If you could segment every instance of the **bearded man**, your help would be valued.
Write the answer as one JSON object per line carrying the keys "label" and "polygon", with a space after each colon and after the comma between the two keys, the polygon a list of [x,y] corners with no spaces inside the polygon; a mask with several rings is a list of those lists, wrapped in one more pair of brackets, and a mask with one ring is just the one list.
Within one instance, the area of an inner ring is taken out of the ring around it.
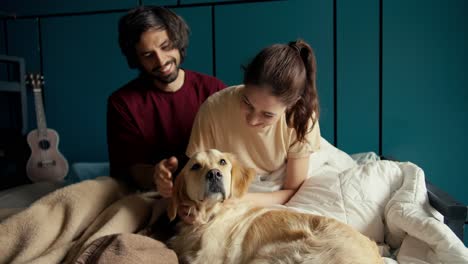
{"label": "bearded man", "polygon": [[129,82],[109,96],[107,107],[107,137],[111,176],[125,181],[140,189],[155,189],[154,165],[165,159],[169,168],[178,168],[178,162],[186,159],[185,153],[195,116],[201,104],[212,94],[224,88],[225,84],[214,77],[191,71],[181,68],[188,45],[189,28],[182,18],[166,8],[154,6],[142,6],[131,10],[120,18],[118,27],[120,48],[126,58],[130,68],[139,70],[139,76]]}

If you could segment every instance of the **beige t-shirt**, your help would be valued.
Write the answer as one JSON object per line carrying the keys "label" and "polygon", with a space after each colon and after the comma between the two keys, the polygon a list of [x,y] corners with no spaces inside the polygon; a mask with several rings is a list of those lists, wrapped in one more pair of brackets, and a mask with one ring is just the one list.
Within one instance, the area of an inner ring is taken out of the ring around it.
{"label": "beige t-shirt", "polygon": [[198,112],[194,122],[188,147],[186,153],[189,157],[199,151],[214,148],[224,152],[229,152],[235,154],[240,161],[247,166],[256,169],[257,173],[262,174],[268,174],[278,169],[286,162],[287,158],[298,158],[307,157],[313,152],[318,150],[320,146],[320,131],[318,121],[310,132],[306,134],[304,142],[296,142],[297,139],[295,129],[287,126],[286,117],[284,113],[275,124],[261,129],[249,127],[244,116],[241,112],[241,95],[244,85],[239,85],[226,88],[210,96],[202,105]]}

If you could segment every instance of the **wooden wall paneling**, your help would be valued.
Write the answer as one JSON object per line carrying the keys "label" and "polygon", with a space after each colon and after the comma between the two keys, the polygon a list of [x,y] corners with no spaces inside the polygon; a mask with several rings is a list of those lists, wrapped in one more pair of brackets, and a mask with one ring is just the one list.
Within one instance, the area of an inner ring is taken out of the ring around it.
{"label": "wooden wall paneling", "polygon": [[315,1],[298,0],[296,1],[284,1],[223,5],[215,6],[215,33],[216,69],[218,77],[230,85],[239,84],[242,80],[241,65],[246,65],[262,48],[275,43],[284,43],[299,38],[305,39],[314,48],[317,58],[318,69],[317,82],[322,112],[320,122],[322,135],[333,144],[334,126],[334,109],[333,96],[334,92],[333,61],[333,1]]}

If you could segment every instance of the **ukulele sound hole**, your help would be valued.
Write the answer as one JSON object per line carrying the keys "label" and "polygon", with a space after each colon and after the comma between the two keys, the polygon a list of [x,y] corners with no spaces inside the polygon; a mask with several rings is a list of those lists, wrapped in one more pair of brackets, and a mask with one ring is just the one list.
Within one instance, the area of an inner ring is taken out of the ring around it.
{"label": "ukulele sound hole", "polygon": [[45,140],[41,140],[39,143],[39,147],[43,150],[47,150],[50,146],[50,145],[49,141]]}

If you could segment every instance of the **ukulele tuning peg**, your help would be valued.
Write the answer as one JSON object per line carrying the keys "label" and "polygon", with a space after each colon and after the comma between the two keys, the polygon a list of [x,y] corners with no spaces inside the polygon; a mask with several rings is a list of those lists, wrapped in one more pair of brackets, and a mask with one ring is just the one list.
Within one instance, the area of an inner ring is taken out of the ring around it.
{"label": "ukulele tuning peg", "polygon": [[26,81],[25,81],[27,85],[33,85],[34,81],[33,74],[31,73],[27,74],[25,76]]}

